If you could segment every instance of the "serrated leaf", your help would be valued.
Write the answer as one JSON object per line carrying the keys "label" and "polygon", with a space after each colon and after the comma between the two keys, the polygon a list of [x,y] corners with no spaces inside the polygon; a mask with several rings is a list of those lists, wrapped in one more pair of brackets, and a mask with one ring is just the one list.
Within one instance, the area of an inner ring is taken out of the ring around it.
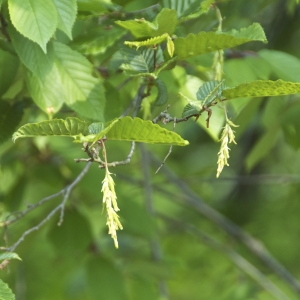
{"label": "serrated leaf", "polygon": [[0,72],[0,96],[1,96],[7,91],[11,84],[17,72],[18,66],[19,66],[19,62],[18,57],[6,51],[1,50],[0,48],[0,67],[1,65]]}
{"label": "serrated leaf", "polygon": [[176,132],[170,131],[155,124],[150,121],[146,121],[139,118],[124,117],[117,122],[115,122],[111,129],[105,134],[108,140],[134,141],[139,142],[157,144],[168,144],[181,146],[185,146],[189,144],[189,142],[181,138]]}
{"label": "serrated leaf", "polygon": [[17,30],[23,35],[33,41],[39,44],[42,49],[46,54],[46,45],[54,33],[57,25],[57,12],[54,4],[52,0],[8,0],[8,4],[10,16],[12,23]]}
{"label": "serrated leaf", "polygon": [[43,80],[45,76],[49,73],[53,65],[54,61],[54,55],[52,47],[48,47],[48,54],[44,53],[37,43],[35,43],[22,35],[12,26],[8,26],[8,31],[12,41],[14,47],[21,61],[33,74],[37,76],[42,80]]}
{"label": "serrated leaf", "polygon": [[170,35],[174,32],[177,21],[177,14],[175,10],[168,9],[164,8],[156,17],[154,21],[150,22],[144,19],[139,19],[123,21],[116,21],[115,23],[124,28],[130,31],[135,37],[139,38],[143,38],[159,36],[166,33]]}
{"label": "serrated leaf", "polygon": [[4,252],[6,253],[1,253],[0,256],[0,261],[7,260],[15,259],[22,260],[19,256],[19,255],[13,252]]}
{"label": "serrated leaf", "polygon": [[17,102],[12,105],[5,101],[0,101],[0,144],[1,144],[11,137],[11,136],[20,122],[22,118],[23,114],[23,108],[21,103]]}
{"label": "serrated leaf", "polygon": [[74,24],[76,18],[77,10],[77,5],[76,0],[53,0],[53,2],[56,7],[58,15],[58,23],[57,27],[65,33],[71,40],[72,38],[72,28]]}
{"label": "serrated leaf", "polygon": [[147,46],[151,46],[159,44],[163,42],[167,39],[168,39],[169,35],[167,34],[163,34],[163,35],[152,38],[142,41],[136,41],[132,42],[128,41],[125,41],[124,44],[130,47],[134,46],[135,47],[138,49],[139,49],[139,47]]}
{"label": "serrated leaf", "polygon": [[201,101],[203,105],[209,105],[213,103],[216,99],[221,98],[222,92],[225,88],[225,86],[223,82],[217,81],[207,81],[209,82],[205,82],[198,90],[196,94],[197,98],[197,99]]}
{"label": "serrated leaf", "polygon": [[11,290],[6,283],[4,283],[1,279],[0,281],[0,300],[15,300],[15,296]]}
{"label": "serrated leaf", "polygon": [[244,97],[259,97],[270,96],[287,95],[300,93],[300,83],[296,82],[289,82],[281,80],[274,81],[268,80],[258,80],[253,82],[245,83],[241,84],[233,88],[228,89],[224,90],[222,94],[225,98],[230,99]]}
{"label": "serrated leaf", "polygon": [[130,74],[135,75],[139,75],[146,74],[150,75],[154,71],[155,67],[154,64],[155,60],[154,59],[154,55],[156,55],[156,63],[159,64],[163,62],[163,58],[162,51],[159,47],[156,51],[152,49],[148,49],[136,50],[128,48],[124,48],[121,53],[125,62],[119,67]]}
{"label": "serrated leaf", "polygon": [[167,102],[168,98],[168,91],[163,81],[157,78],[154,83],[157,88],[158,92],[157,96],[153,104],[156,105],[163,105]]}
{"label": "serrated leaf", "polygon": [[234,30],[230,31],[226,33],[208,32],[201,32],[197,34],[190,34],[186,37],[179,38],[174,41],[175,47],[175,54],[180,58],[185,58],[203,54],[212,52],[223,49],[230,48],[249,42],[254,41],[260,41],[265,42],[267,41],[264,32],[262,28],[258,23],[255,23],[246,28],[242,28],[240,31]]}
{"label": "serrated leaf", "polygon": [[216,0],[208,0],[204,1],[200,0],[184,0],[186,1],[178,0],[163,0],[162,2],[162,6],[165,7],[176,10],[177,11],[177,15],[181,22],[198,16],[208,11],[210,6]]}
{"label": "serrated leaf", "polygon": [[191,101],[184,107],[182,115],[183,118],[198,114],[199,114],[200,110],[201,112],[202,107],[203,107],[201,102],[197,101]]}
{"label": "serrated leaf", "polygon": [[83,121],[73,117],[69,117],[65,120],[61,119],[55,119],[47,121],[43,121],[38,123],[29,123],[21,127],[14,133],[12,138],[14,143],[18,138],[32,137],[39,136],[67,136],[74,137],[80,134],[88,134],[88,124]]}
{"label": "serrated leaf", "polygon": [[125,31],[122,29],[113,27],[112,29],[107,29],[97,28],[88,31],[87,35],[77,37],[72,44],[72,48],[74,48],[82,53],[86,55],[97,55],[106,52],[108,48],[114,44],[119,39],[124,35]]}

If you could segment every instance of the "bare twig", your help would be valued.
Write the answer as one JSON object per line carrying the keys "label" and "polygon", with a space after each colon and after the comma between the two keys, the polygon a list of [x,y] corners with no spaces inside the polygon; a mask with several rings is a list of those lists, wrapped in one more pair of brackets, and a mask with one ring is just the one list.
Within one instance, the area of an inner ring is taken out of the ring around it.
{"label": "bare twig", "polygon": [[39,224],[25,231],[17,241],[13,245],[5,249],[9,252],[12,252],[18,247],[20,243],[24,241],[25,237],[31,233],[38,230],[46,223],[59,211],[61,211],[59,220],[58,225],[61,225],[63,221],[65,205],[73,188],[76,186],[85,175],[89,169],[92,163],[88,163],[85,167],[72,183],[57,193],[41,200],[37,203],[33,205],[20,214],[17,218],[13,219],[9,224],[16,221],[37,207],[42,205],[44,203],[61,195],[64,195],[62,202],[51,211]]}
{"label": "bare twig", "polygon": [[283,291],[270,280],[257,268],[242,256],[231,248],[221,243],[209,235],[193,226],[180,221],[175,220],[162,214],[156,214],[161,218],[169,223],[171,223],[176,226],[176,231],[178,231],[178,227],[183,228],[187,231],[196,236],[203,242],[210,247],[214,248],[219,251],[233,262],[237,266],[255,280],[260,285],[277,299],[280,300],[288,300],[289,298]]}

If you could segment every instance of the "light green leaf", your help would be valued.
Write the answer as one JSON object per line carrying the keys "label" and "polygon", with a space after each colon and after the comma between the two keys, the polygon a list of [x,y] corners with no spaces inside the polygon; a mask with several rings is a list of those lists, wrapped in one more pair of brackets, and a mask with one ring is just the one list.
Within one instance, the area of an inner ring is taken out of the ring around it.
{"label": "light green leaf", "polygon": [[14,133],[12,139],[14,143],[18,138],[32,137],[39,136],[67,136],[74,137],[80,134],[88,134],[88,124],[83,121],[73,117],[69,117],[65,120],[61,119],[55,119],[47,121],[43,121],[38,123],[30,123],[26,124],[21,127]]}
{"label": "light green leaf", "polygon": [[133,141],[140,142],[158,144],[168,144],[181,146],[185,146],[189,144],[189,142],[181,138],[176,132],[170,131],[155,124],[150,121],[146,121],[139,118],[124,117],[118,120],[120,121],[114,123],[114,125],[106,134],[107,139],[110,140]]}
{"label": "light green leaf", "polygon": [[23,114],[23,108],[21,103],[17,102],[12,105],[5,101],[1,100],[0,103],[0,144],[4,142],[9,138],[10,138],[16,128],[20,122],[22,118]]}
{"label": "light green leaf", "polygon": [[152,22],[142,19],[129,20],[125,21],[116,21],[115,23],[124,28],[130,31],[135,37],[139,38],[143,38],[160,36],[166,33],[171,36],[174,32],[177,21],[177,14],[175,10],[168,9],[164,8],[160,12],[156,17],[154,21]]}
{"label": "light green leaf", "polygon": [[12,23],[19,32],[26,37],[35,42],[39,44],[46,54],[46,45],[54,33],[57,25],[57,12],[54,4],[52,0],[8,0],[8,4],[10,16]]}
{"label": "light green leaf", "polygon": [[16,259],[21,260],[21,259],[18,254],[17,254],[13,252],[4,252],[6,253],[1,253],[0,256],[0,260],[7,260]]}
{"label": "light green leaf", "polygon": [[0,300],[15,300],[15,296],[11,290],[6,283],[4,283],[1,279],[0,281]]}
{"label": "light green leaf", "polygon": [[167,48],[168,54],[171,56],[169,57],[173,57],[175,49],[174,43],[171,37],[169,35],[167,38]]}
{"label": "light green leaf", "polygon": [[258,23],[255,23],[250,26],[242,29],[238,31],[234,30],[225,33],[209,32],[201,32],[197,34],[190,34],[186,37],[179,38],[174,41],[175,47],[175,54],[180,58],[186,58],[227,48],[231,48],[251,41],[260,41],[265,42],[267,41],[264,32],[262,28]]}
{"label": "light green leaf", "polygon": [[233,88],[227,89],[223,91],[222,96],[228,99],[243,97],[259,97],[270,96],[287,95],[300,93],[300,83],[296,82],[289,82],[281,80],[274,81],[266,80],[258,80],[253,82],[245,83],[241,84]]}
{"label": "light green leaf", "polygon": [[169,38],[169,35],[165,33],[165,34],[158,36],[142,41],[136,41],[132,42],[128,41],[125,41],[124,44],[130,47],[134,46],[138,49],[139,47],[146,46],[153,46],[159,44],[163,42]]}
{"label": "light green leaf", "polygon": [[54,62],[54,58],[53,47],[49,46],[47,54],[43,52],[39,45],[26,38],[17,31],[16,31],[14,27],[8,26],[8,31],[12,41],[14,47],[21,61],[32,73],[38,77],[43,81],[45,77],[51,70]]}
{"label": "light green leaf", "polygon": [[52,68],[54,69],[42,79],[29,71],[27,71],[26,76],[26,85],[29,93],[36,105],[50,116],[59,111],[62,106],[64,102],[64,92],[62,87],[59,81],[59,74],[56,68]]}
{"label": "light green leaf", "polygon": [[166,87],[166,86],[163,81],[157,78],[154,83],[157,88],[158,92],[158,94],[153,104],[156,105],[163,105],[167,102],[168,98],[168,91]]}
{"label": "light green leaf", "polygon": [[77,7],[76,0],[53,0],[54,4],[56,7],[58,15],[58,25],[57,27],[61,30],[66,33],[67,36],[71,39],[72,39],[72,28],[74,24],[76,17],[77,11]]}
{"label": "light green leaf", "polygon": [[96,28],[88,31],[87,35],[77,37],[72,44],[72,48],[73,48],[86,55],[97,55],[106,52],[110,46],[111,46],[123,36],[125,32],[123,29],[113,27],[112,29],[108,29]]}

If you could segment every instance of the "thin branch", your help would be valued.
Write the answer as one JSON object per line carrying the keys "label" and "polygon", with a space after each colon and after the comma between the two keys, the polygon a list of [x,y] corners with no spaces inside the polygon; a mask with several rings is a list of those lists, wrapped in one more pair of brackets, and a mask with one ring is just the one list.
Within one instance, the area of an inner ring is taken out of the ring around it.
{"label": "thin branch", "polygon": [[25,231],[17,241],[13,245],[5,249],[9,252],[13,252],[20,244],[20,243],[24,241],[25,237],[31,233],[38,230],[45,224],[59,211],[61,211],[59,220],[58,225],[61,225],[63,221],[65,205],[73,188],[78,184],[83,177],[84,177],[91,166],[91,163],[88,163],[78,176],[75,179],[72,183],[63,189],[59,192],[55,194],[45,198],[41,200],[37,203],[31,206],[30,209],[25,210],[17,219],[14,219],[14,222],[24,216],[29,212],[37,207],[50,200],[59,196],[60,195],[64,194],[64,196],[62,202],[51,211],[50,212],[39,224]]}
{"label": "thin branch", "polygon": [[233,262],[237,266],[244,272],[254,279],[260,285],[278,300],[287,300],[290,298],[270,280],[257,268],[242,256],[231,248],[221,243],[209,235],[193,226],[180,221],[175,220],[162,214],[157,214],[157,216],[168,222],[176,226],[176,231],[178,231],[178,227],[183,228],[188,232],[198,237],[204,243],[220,252]]}
{"label": "thin branch", "polygon": [[[241,242],[256,256],[261,260],[280,277],[285,281],[300,295],[300,282],[282,265],[273,257],[260,241],[257,240],[240,228],[239,226],[232,222],[219,212],[208,205],[181,180],[174,175],[175,174],[166,167],[161,170],[166,176],[169,182],[172,182],[182,193],[184,200],[180,197],[174,197],[172,192],[172,201],[175,201],[179,203],[186,204],[192,207],[212,221],[230,235]],[[158,163],[157,159],[151,156],[152,162]]]}

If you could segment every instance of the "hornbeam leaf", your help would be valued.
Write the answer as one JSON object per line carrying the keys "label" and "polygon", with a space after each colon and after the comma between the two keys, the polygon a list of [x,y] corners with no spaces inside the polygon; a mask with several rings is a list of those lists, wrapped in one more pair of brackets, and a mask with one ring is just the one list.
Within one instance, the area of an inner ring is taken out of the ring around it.
{"label": "hornbeam leaf", "polygon": [[161,43],[169,38],[170,38],[168,34],[165,33],[165,34],[158,36],[142,41],[136,41],[132,42],[128,41],[125,41],[124,44],[130,47],[134,46],[138,49],[139,47],[146,46],[153,46]]}
{"label": "hornbeam leaf", "polygon": [[195,34],[190,33],[187,37],[183,37],[179,38],[174,41],[175,47],[175,54],[180,58],[185,58],[207,53],[227,48],[231,48],[251,41],[258,41],[267,42],[264,32],[262,28],[258,23],[255,23],[246,28],[242,28],[240,31],[234,30],[222,33],[212,32],[202,32]]}
{"label": "hornbeam leaf", "polygon": [[14,26],[21,34],[40,45],[44,52],[47,53],[46,45],[54,33],[57,25],[57,11],[54,4],[52,0],[8,0],[9,11],[12,23]]}
{"label": "hornbeam leaf", "polygon": [[83,121],[73,117],[69,117],[65,120],[61,119],[55,119],[47,121],[43,121],[38,123],[32,123],[26,124],[21,127],[14,133],[12,139],[14,143],[18,138],[41,136],[67,136],[74,137],[80,134],[88,134],[88,124]]}
{"label": "hornbeam leaf", "polygon": [[139,118],[124,117],[118,120],[120,121],[114,123],[110,130],[106,134],[106,138],[109,140],[134,141],[139,142],[157,144],[167,144],[172,145],[185,146],[189,144],[189,142],[183,139],[176,133],[168,130],[159,126],[150,121],[146,121]]}
{"label": "hornbeam leaf", "polygon": [[17,254],[13,252],[3,252],[5,253],[1,253],[0,256],[0,260],[7,260],[16,259],[21,260],[21,259],[18,254]]}
{"label": "hornbeam leaf", "polygon": [[281,80],[274,81],[266,80],[258,80],[253,82],[245,83],[241,84],[233,88],[227,89],[223,91],[222,96],[228,99],[243,97],[259,97],[270,96],[287,95],[300,93],[300,82],[289,82]]}
{"label": "hornbeam leaf", "polygon": [[71,39],[72,39],[72,28],[74,24],[76,17],[77,9],[76,0],[53,0],[53,2],[56,7],[58,15],[58,25],[57,27],[61,30],[66,33],[67,36]]}
{"label": "hornbeam leaf", "polygon": [[11,290],[6,283],[4,283],[1,279],[0,282],[0,299],[7,300],[15,300],[15,296]]}
{"label": "hornbeam leaf", "polygon": [[177,21],[177,14],[176,10],[169,9],[163,8],[152,23],[144,19],[139,19],[123,21],[116,21],[115,23],[124,28],[130,31],[135,37],[139,38],[143,38],[160,36],[166,33],[172,35],[175,29]]}

